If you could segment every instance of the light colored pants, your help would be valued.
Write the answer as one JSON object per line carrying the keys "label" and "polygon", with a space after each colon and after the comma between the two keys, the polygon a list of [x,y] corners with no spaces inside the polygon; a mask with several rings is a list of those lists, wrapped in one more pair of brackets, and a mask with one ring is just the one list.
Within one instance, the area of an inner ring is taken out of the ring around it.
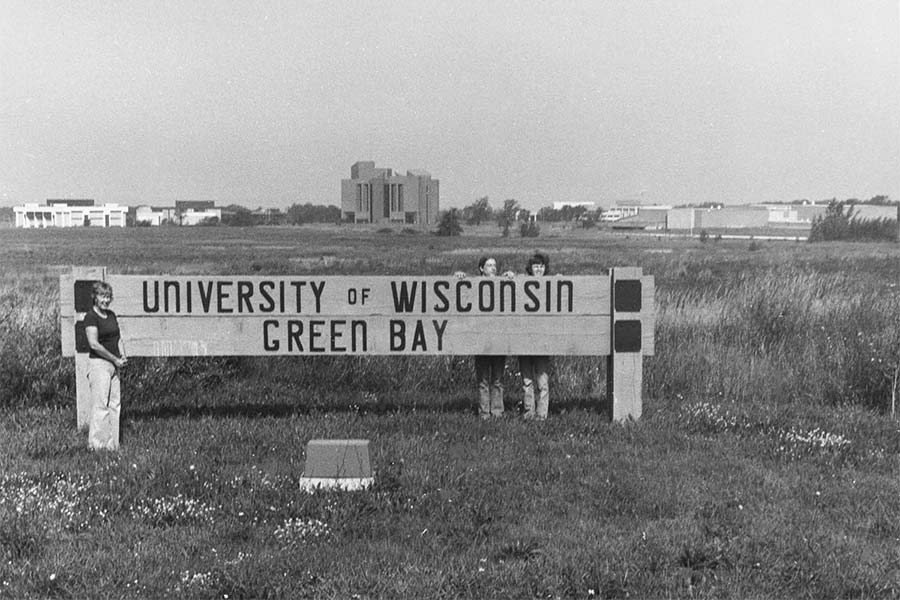
{"label": "light colored pants", "polygon": [[[519,365],[523,380],[523,388],[524,396],[523,401],[525,418],[547,419],[549,403],[549,356],[519,356]],[[537,402],[535,404],[535,383],[538,389]]]}
{"label": "light colored pants", "polygon": [[505,356],[477,355],[474,360],[479,393],[479,416],[486,418],[490,416],[502,416],[504,411],[502,379],[505,362]]}
{"label": "light colored pants", "polygon": [[119,374],[115,366],[104,359],[90,358],[87,376],[90,384],[91,402],[91,416],[89,426],[88,444],[91,449],[119,450],[119,430],[121,395]]}

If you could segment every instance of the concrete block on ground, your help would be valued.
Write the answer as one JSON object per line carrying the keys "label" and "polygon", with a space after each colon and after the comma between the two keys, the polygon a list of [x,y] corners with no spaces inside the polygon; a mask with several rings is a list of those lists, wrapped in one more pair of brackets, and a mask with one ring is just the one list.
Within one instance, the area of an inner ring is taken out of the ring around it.
{"label": "concrete block on ground", "polygon": [[358,439],[317,439],[308,441],[304,473],[300,480],[300,488],[310,491],[317,489],[332,489],[353,490],[364,489],[370,486],[374,481],[369,455],[369,441]]}

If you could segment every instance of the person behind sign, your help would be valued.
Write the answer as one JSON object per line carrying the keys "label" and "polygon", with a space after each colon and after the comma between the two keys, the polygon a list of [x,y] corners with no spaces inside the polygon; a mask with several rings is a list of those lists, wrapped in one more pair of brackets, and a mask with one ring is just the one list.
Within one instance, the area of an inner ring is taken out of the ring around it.
{"label": "person behind sign", "polygon": [[[502,417],[504,412],[502,379],[506,357],[502,355],[475,355],[474,360],[476,377],[479,393],[479,399],[478,410],[480,418],[487,419],[491,417]],[[484,256],[478,261],[479,274],[484,277],[496,277],[498,272],[498,264],[496,258]],[[463,272],[459,271],[454,274],[461,278],[467,275]],[[502,276],[509,277],[513,276],[512,272],[506,271]]]}
{"label": "person behind sign", "polygon": [[90,449],[118,450],[119,446],[119,427],[121,396],[119,371],[128,363],[116,316],[109,306],[113,299],[112,287],[104,282],[95,282],[92,289],[93,306],[86,314],[83,321],[90,350],[87,376],[90,384],[91,406],[88,441]]}
{"label": "person behind sign", "polygon": [[[528,419],[546,420],[548,414],[549,400],[549,357],[544,355],[520,355],[518,359],[520,371],[522,376],[524,396],[523,400],[524,410],[523,418]],[[525,270],[527,275],[537,277],[549,275],[549,259],[545,254],[535,253],[527,262]],[[535,396],[535,383],[537,388],[537,403]]]}

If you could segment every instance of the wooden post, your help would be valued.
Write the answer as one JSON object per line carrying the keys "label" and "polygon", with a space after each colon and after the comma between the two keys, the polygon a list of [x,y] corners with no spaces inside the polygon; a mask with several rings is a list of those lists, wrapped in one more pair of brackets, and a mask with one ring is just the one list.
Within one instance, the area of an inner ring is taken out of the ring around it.
{"label": "wooden post", "polygon": [[642,268],[630,267],[610,269],[612,327],[609,353],[607,365],[607,391],[608,401],[611,405],[611,419],[618,422],[640,418],[642,411],[642,326],[641,315],[644,296],[641,276]]}
{"label": "wooden post", "polygon": [[[61,318],[61,341],[63,345],[70,344],[75,345],[76,424],[79,430],[87,429],[90,421],[91,405],[89,383],[87,377],[89,354],[84,337],[83,327],[80,326],[85,314],[92,306],[92,285],[94,281],[105,280],[107,275],[107,267],[73,267],[70,276],[60,278],[61,317],[74,316],[75,328],[69,329],[71,321],[65,318]],[[62,355],[67,355],[64,347]]]}

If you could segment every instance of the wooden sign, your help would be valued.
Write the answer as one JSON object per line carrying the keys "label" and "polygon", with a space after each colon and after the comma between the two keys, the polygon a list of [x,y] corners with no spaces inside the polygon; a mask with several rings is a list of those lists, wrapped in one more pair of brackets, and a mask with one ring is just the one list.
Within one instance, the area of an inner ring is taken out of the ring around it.
{"label": "wooden sign", "polygon": [[403,355],[576,355],[613,356],[618,353],[635,354],[638,366],[642,355],[653,355],[653,277],[642,276],[640,269],[614,269],[610,275],[489,278],[390,276],[227,276],[113,275],[98,267],[61,276],[60,282],[62,355],[73,356],[89,351],[80,318],[91,308],[91,287],[98,271],[113,288],[112,310],[117,314],[128,356]]}

